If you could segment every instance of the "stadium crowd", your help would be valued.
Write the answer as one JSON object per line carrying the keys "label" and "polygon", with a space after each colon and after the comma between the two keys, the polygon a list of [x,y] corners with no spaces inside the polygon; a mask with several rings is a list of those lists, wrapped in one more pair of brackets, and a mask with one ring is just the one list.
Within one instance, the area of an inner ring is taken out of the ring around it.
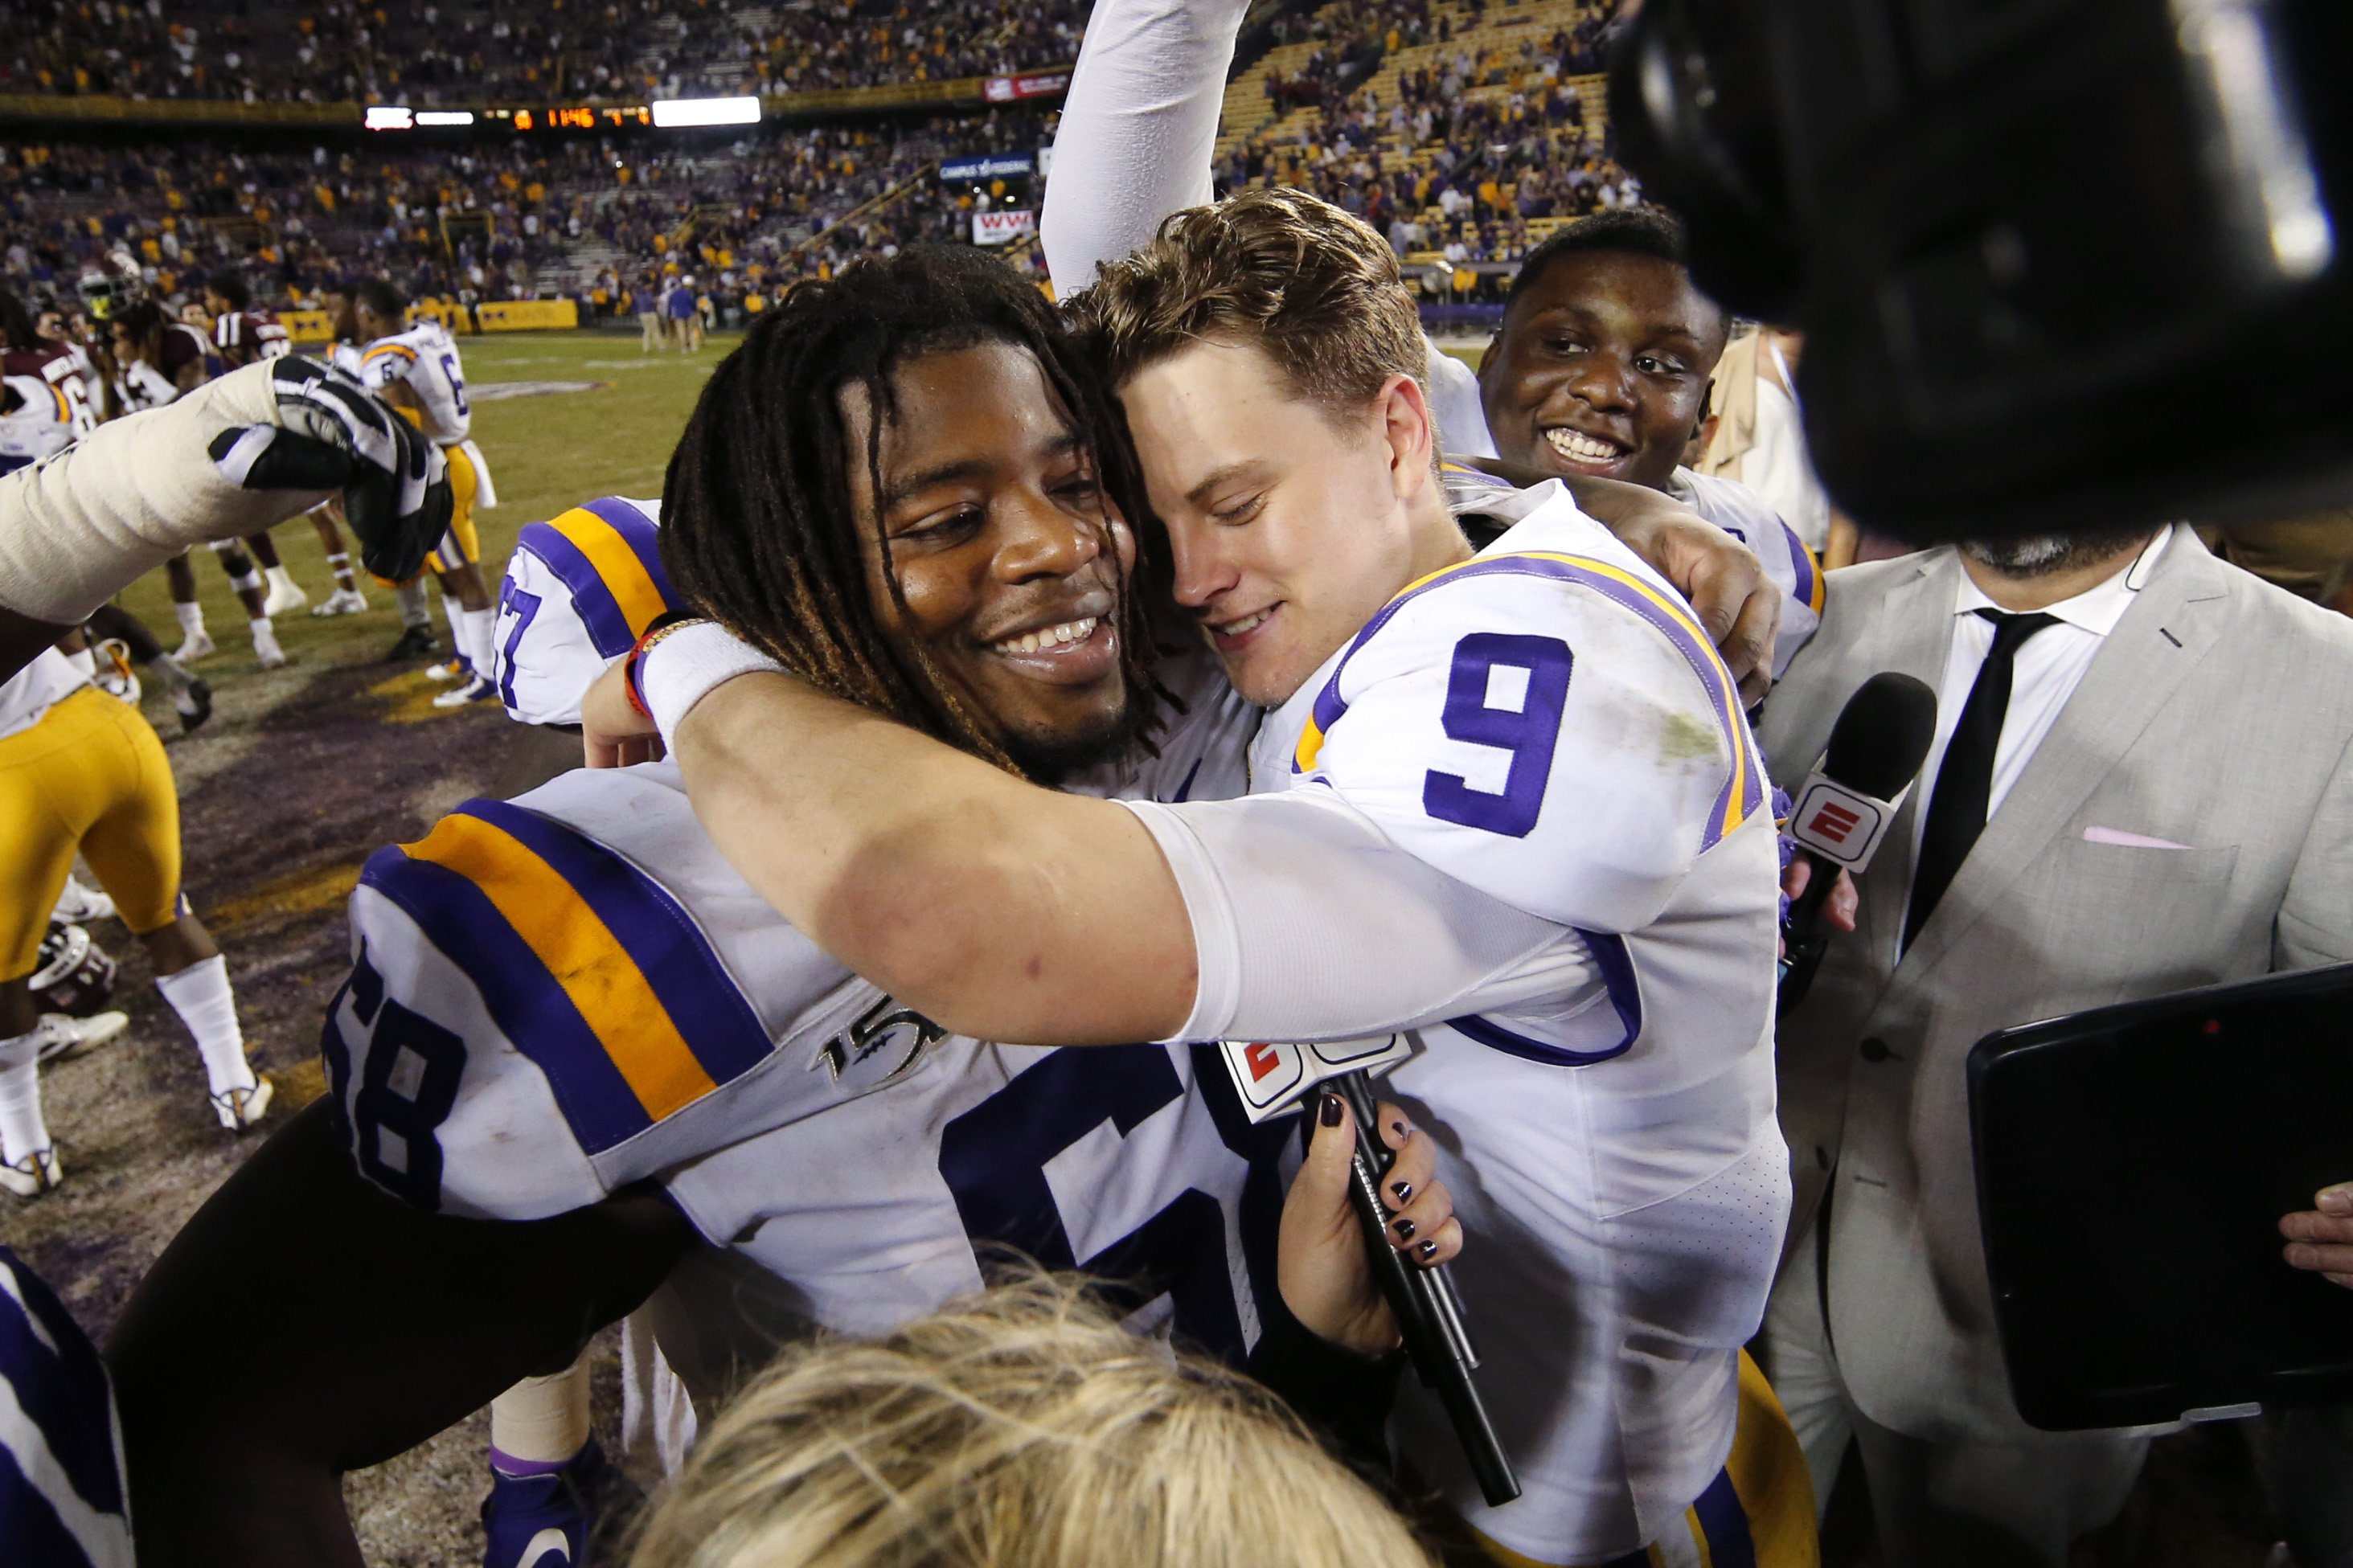
{"label": "stadium crowd", "polygon": [[[139,1284],[101,1357],[26,1262],[0,1248],[0,1560],[155,1565],[353,1561],[344,1480],[488,1408],[484,1568],[578,1568],[635,1476],[657,1489],[627,1552],[637,1568],[1688,1563],[1818,1568],[1834,1489],[1858,1473],[1883,1568],[2067,1568],[2151,1486],[2152,1427],[2031,1423],[2011,1378],[1971,1160],[1970,1047],[2011,1026],[2353,960],[2353,623],[2233,564],[2186,523],[2097,526],[1862,558],[1806,455],[1799,333],[1735,320],[1694,283],[1684,228],[1612,160],[1583,91],[1607,19],[1501,30],[1484,4],[1354,0],[1271,20],[1271,120],[1211,147],[1240,3],[1110,0],[1053,135],[1053,180],[942,181],[952,155],[1033,151],[1050,134],[1029,111],[776,129],[683,152],[623,140],[302,151],[42,142],[0,157],[0,1201],[44,1200],[69,1179],[42,1078],[125,1028],[92,928],[136,937],[206,1070],[206,1127],[269,1132]],[[190,730],[209,711],[195,562],[218,555],[265,670],[286,664],[270,623],[305,606],[269,540],[284,524],[319,531],[341,614],[384,584],[444,709],[496,710],[582,763],[371,854],[350,896],[348,976],[323,1005],[314,1100],[291,1112],[248,1058],[225,956],[183,890],[177,790],[138,682],[160,681]],[[533,80],[831,83],[1067,57],[1077,21],[1050,5],[682,12],[650,0],[579,25],[324,11],[303,89],[457,91],[490,49]],[[581,497],[492,558],[476,523],[497,493],[438,298],[552,295],[641,324],[649,351],[744,324],[670,449],[660,498]],[[16,68],[57,90],[252,91],[247,52],[290,24],[92,4]],[[2338,1408],[2242,1415],[2274,1568],[2353,1563],[2353,1416]],[[2336,1156],[2229,1247],[2319,1313],[2353,1290],[2353,1161]],[[1897,687],[1910,763],[1865,789],[1839,772],[1850,718]],[[1473,275],[1496,295],[1476,365],[1441,352],[1427,307]],[[588,1336],[620,1323],[626,1453],[606,1454],[591,1415]],[[170,652],[111,596],[163,569],[184,637]],[[981,250],[975,215],[1040,207],[1036,249]],[[332,342],[296,354],[272,303],[318,308]],[[269,1357],[218,1353],[266,1316]],[[1867,811],[1889,842],[1838,854]]]}
{"label": "stadium crowd", "polygon": [[980,77],[1069,64],[1076,56],[1085,8],[1068,0],[958,0],[927,5],[831,0],[755,12],[733,10],[708,0],[578,0],[530,15],[459,3],[396,6],[336,0],[316,6],[245,4],[231,9],[125,0],[35,0],[16,8],[0,63],[0,92],[302,102],[480,103],[496,98],[617,100],[852,88]]}
{"label": "stadium crowd", "polygon": [[[133,258],[161,296],[185,298],[204,273],[224,264],[246,268],[276,303],[309,302],[335,277],[371,271],[398,277],[414,296],[465,300],[575,297],[593,313],[611,310],[620,287],[681,269],[738,300],[877,248],[952,237],[967,226],[975,191],[915,178],[947,155],[1032,150],[1046,132],[1037,111],[1002,110],[904,124],[771,128],[735,144],[687,153],[592,141],[468,144],[455,149],[364,147],[280,152],[194,140],[165,148],[99,147],[52,140],[0,151],[0,280],[28,295],[69,294],[78,277],[121,251]],[[893,190],[903,194],[845,230],[835,226]]]}

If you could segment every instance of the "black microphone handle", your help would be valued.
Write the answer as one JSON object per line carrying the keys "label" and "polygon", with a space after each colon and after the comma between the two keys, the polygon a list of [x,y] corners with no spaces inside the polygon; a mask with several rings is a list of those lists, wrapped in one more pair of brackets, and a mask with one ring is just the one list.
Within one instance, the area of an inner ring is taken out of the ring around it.
{"label": "black microphone handle", "polygon": [[1819,927],[1820,912],[1842,868],[1800,845],[1796,853],[1810,865],[1810,874],[1807,888],[1792,901],[1786,929],[1793,938],[1811,936]]}
{"label": "black microphone handle", "polygon": [[1444,1267],[1423,1268],[1412,1265],[1388,1243],[1388,1213],[1379,1195],[1378,1182],[1395,1158],[1377,1137],[1377,1105],[1369,1079],[1362,1070],[1340,1075],[1325,1086],[1346,1100],[1356,1120],[1357,1142],[1352,1159],[1351,1197],[1365,1235],[1369,1264],[1398,1321],[1407,1352],[1422,1382],[1438,1394],[1488,1506],[1500,1507],[1520,1497],[1522,1489],[1510,1458],[1502,1447],[1470,1373],[1476,1361],[1460,1315],[1460,1299]]}

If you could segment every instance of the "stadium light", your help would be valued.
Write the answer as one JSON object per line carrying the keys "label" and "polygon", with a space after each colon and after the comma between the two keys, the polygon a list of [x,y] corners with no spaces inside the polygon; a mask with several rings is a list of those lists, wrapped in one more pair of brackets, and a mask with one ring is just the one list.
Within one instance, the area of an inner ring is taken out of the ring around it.
{"label": "stadium light", "polygon": [[414,115],[415,124],[420,127],[472,125],[477,118],[471,110],[418,110]]}
{"label": "stadium light", "polygon": [[405,106],[372,106],[365,109],[364,116],[364,128],[373,131],[409,130],[413,127],[412,110]]}
{"label": "stadium light", "polygon": [[653,123],[657,128],[679,128],[758,123],[761,118],[760,100],[754,96],[674,100],[655,100],[651,105]]}

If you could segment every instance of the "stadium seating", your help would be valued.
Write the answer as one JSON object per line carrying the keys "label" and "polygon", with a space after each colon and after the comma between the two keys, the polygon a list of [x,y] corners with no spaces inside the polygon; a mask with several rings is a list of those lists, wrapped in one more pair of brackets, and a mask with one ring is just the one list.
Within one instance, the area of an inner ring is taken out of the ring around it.
{"label": "stadium seating", "polygon": [[480,103],[487,97],[633,99],[795,90],[971,78],[1069,64],[1074,58],[1086,7],[1077,0],[823,0],[800,7],[740,7],[702,0],[591,0],[521,13],[477,0],[406,6],[333,0],[314,7],[268,0],[221,6],[185,3],[136,7],[113,0],[29,0],[14,9],[11,44],[0,47],[0,93],[308,102]]}

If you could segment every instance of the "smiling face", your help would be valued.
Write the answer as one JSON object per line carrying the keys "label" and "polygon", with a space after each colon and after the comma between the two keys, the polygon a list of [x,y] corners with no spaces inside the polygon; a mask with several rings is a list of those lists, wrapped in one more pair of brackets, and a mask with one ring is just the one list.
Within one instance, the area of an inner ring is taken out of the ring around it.
{"label": "smiling face", "polygon": [[1725,339],[1724,312],[1692,285],[1687,270],[1673,261],[1636,252],[1596,249],[1558,255],[1512,304],[1481,369],[1482,404],[1498,457],[1546,472],[1603,477],[1660,489],[1665,487],[1704,410],[1707,387]]}
{"label": "smiling face", "polygon": [[[1151,362],[1120,386],[1153,507],[1168,529],[1178,603],[1196,616],[1238,691],[1261,707],[1285,701],[1396,593],[1461,543],[1440,508],[1444,538],[1413,505],[1430,477],[1426,408],[1412,379],[1399,376],[1362,414],[1336,414],[1293,393],[1273,360],[1253,345],[1208,339]],[[1417,449],[1410,427],[1418,416],[1425,432]]]}
{"label": "smiling face", "polygon": [[994,728],[997,740],[1029,776],[1049,783],[1124,747],[1134,733],[1136,703],[1122,668],[1118,615],[1134,560],[1133,537],[1100,487],[1094,463],[1029,352],[1000,341],[917,356],[900,366],[891,384],[895,408],[881,431],[879,502],[866,460],[873,401],[861,384],[841,393],[853,506],[866,546],[870,591],[886,638],[919,649],[952,692]]}

